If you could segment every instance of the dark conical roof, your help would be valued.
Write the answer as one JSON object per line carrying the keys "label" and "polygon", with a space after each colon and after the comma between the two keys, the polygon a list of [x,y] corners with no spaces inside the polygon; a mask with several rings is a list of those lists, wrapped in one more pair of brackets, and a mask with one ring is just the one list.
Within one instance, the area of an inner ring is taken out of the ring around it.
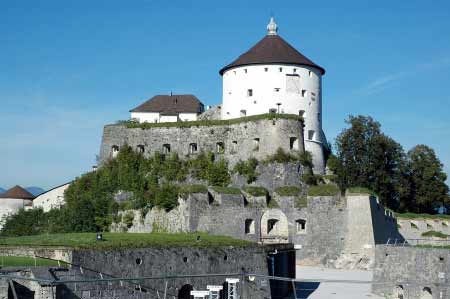
{"label": "dark conical roof", "polygon": [[12,188],[1,194],[0,193],[0,198],[7,198],[26,199],[33,199],[36,197],[35,196],[23,188],[17,185]]}
{"label": "dark conical roof", "polygon": [[268,34],[248,51],[240,56],[230,64],[221,69],[219,73],[222,75],[227,70],[234,67],[258,64],[273,64],[277,63],[284,64],[292,64],[310,66],[319,69],[323,75],[325,73],[325,69],[317,65],[299,52],[282,38],[275,34]]}

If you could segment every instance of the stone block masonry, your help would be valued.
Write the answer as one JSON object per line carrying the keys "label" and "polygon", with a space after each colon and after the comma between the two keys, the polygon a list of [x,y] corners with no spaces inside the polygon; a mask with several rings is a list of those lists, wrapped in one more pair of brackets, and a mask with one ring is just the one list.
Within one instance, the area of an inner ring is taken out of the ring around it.
{"label": "stone block masonry", "polygon": [[119,151],[121,147],[127,144],[138,151],[142,152],[145,156],[150,156],[157,152],[162,153],[177,153],[181,158],[193,156],[202,151],[215,153],[229,161],[231,167],[240,160],[246,160],[252,157],[262,160],[276,152],[279,147],[287,152],[294,151],[304,152],[303,135],[303,126],[301,121],[297,119],[281,118],[242,121],[237,123],[213,125],[200,125],[188,127],[181,126],[177,127],[172,126],[164,127],[136,128],[128,128],[125,124],[109,125],[104,127],[100,152],[100,164],[113,157]]}

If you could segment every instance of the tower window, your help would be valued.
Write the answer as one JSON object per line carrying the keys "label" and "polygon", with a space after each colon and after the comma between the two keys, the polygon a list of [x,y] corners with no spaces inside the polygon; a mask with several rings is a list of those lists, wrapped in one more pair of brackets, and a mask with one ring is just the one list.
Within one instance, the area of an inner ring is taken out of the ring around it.
{"label": "tower window", "polygon": [[242,117],[246,116],[246,110],[240,110],[240,116]]}
{"label": "tower window", "polygon": [[244,69],[244,72],[247,73],[247,69]]}
{"label": "tower window", "polygon": [[318,120],[320,123],[321,119],[321,113],[317,113]]}
{"label": "tower window", "polygon": [[282,72],[283,70],[283,68],[281,66],[279,69],[279,72]]}
{"label": "tower window", "polygon": [[308,74],[309,74],[309,77],[312,77],[312,72],[310,70]]}
{"label": "tower window", "polygon": [[248,97],[252,97],[253,95],[253,90],[252,89],[248,89],[247,91],[247,95]]}
{"label": "tower window", "polygon": [[263,69],[265,70],[263,71],[268,72],[268,68],[267,67]]}
{"label": "tower window", "polygon": [[274,88],[275,93],[276,92],[279,92],[280,90],[280,88]]}
{"label": "tower window", "polygon": [[308,130],[308,139],[310,140],[314,140],[315,136],[315,131],[313,130]]}
{"label": "tower window", "polygon": [[301,95],[302,93],[302,97],[306,97],[307,95],[307,91],[306,90],[302,90]]}
{"label": "tower window", "polygon": [[304,117],[305,117],[305,110],[299,110],[299,116]]}
{"label": "tower window", "polygon": [[295,67],[293,70],[293,73],[296,73],[297,69]]}

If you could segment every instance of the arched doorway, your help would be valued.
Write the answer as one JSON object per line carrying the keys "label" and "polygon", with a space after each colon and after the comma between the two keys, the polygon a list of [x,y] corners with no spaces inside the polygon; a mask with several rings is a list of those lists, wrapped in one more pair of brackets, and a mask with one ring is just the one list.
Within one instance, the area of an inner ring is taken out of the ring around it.
{"label": "arched doorway", "polygon": [[424,287],[421,293],[421,297],[419,298],[424,299],[431,299],[433,298],[431,289],[428,287]]}
{"label": "arched doorway", "polygon": [[262,215],[261,220],[261,241],[265,243],[287,243],[289,235],[288,230],[288,221],[286,216],[281,210],[277,209],[272,209],[267,211]]}
{"label": "arched doorway", "polygon": [[179,289],[178,294],[178,299],[191,299],[194,297],[190,295],[190,293],[193,289],[193,286],[189,284],[185,284]]}

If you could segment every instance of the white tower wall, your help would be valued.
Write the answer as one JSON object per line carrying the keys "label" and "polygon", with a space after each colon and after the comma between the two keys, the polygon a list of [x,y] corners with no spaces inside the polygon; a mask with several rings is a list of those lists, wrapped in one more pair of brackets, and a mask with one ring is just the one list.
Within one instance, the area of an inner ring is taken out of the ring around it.
{"label": "white tower wall", "polygon": [[323,143],[326,142],[322,130],[322,113],[321,70],[310,66],[279,64],[262,64],[235,67],[227,70],[223,73],[223,94],[222,119],[227,119],[267,113],[272,109],[281,113],[303,115],[305,122],[304,132],[305,148],[313,154],[314,169],[315,173],[324,173]]}

